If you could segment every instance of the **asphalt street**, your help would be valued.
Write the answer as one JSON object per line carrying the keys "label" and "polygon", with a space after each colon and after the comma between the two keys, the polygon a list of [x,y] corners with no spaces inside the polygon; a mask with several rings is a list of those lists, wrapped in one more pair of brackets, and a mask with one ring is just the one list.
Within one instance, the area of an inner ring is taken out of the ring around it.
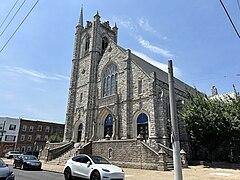
{"label": "asphalt street", "polygon": [[64,177],[62,173],[51,172],[45,171],[41,170],[43,171],[24,170],[17,169],[13,169],[13,170],[15,174],[16,180],[64,180]]}

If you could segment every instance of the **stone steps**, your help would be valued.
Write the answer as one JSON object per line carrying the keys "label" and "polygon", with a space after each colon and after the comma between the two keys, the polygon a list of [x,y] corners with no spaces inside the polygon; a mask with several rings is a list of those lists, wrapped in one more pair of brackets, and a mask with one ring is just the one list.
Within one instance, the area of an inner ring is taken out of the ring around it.
{"label": "stone steps", "polygon": [[74,148],[70,150],[59,157],[53,160],[49,161],[48,160],[48,164],[63,165],[65,165],[66,161],[71,158],[71,157],[75,155],[76,151],[76,149]]}
{"label": "stone steps", "polygon": [[167,169],[170,170],[174,170],[174,166],[173,162],[167,162]]}

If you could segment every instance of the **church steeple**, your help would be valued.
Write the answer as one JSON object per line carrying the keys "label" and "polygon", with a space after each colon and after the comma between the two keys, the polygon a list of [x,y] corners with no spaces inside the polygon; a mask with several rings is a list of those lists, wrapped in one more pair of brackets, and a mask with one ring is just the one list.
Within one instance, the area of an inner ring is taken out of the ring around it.
{"label": "church steeple", "polygon": [[78,25],[82,27],[83,27],[83,5],[81,8],[79,20]]}

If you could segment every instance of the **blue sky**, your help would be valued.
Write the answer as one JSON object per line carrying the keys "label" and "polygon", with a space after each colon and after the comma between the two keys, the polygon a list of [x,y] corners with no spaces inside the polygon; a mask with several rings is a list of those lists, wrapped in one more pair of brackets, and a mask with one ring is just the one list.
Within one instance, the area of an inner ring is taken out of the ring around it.
{"label": "blue sky", "polygon": [[[29,16],[6,46],[0,53],[0,116],[15,117],[52,121],[64,123],[66,110],[74,40],[75,27],[78,21],[81,6],[83,6],[84,14],[84,22],[91,21],[98,10],[102,21],[108,20],[112,26],[116,22],[119,29],[118,44],[128,49],[166,71],[168,59],[172,59],[174,66],[174,75],[181,80],[203,92],[210,95],[212,86],[215,85],[220,93],[228,92],[233,90],[233,83],[239,92],[240,86],[240,41],[233,29],[219,1],[199,0],[186,0],[182,1],[172,0],[150,0],[146,1],[140,0],[103,1],[91,0],[72,0],[68,1],[58,0],[40,0]],[[0,29],[0,49],[1,49],[29,11],[36,1],[26,1],[7,29],[2,33],[7,24],[24,0],[19,0],[9,17]],[[236,1],[223,1],[237,29],[240,31],[240,10]],[[0,0],[0,22],[1,24],[12,7],[16,0]]]}

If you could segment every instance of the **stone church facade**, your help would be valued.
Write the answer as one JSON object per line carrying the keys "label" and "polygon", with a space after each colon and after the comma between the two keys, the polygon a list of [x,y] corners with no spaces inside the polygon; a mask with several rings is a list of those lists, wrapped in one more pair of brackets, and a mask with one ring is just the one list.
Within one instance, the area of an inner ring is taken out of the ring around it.
{"label": "stone church facade", "polygon": [[[147,142],[158,142],[170,148],[170,143],[171,127],[170,122],[168,74],[132,53],[130,49],[124,49],[117,44],[118,34],[118,30],[117,26],[111,27],[108,22],[101,22],[98,11],[92,22],[88,21],[84,27],[83,22],[83,11],[81,10],[79,21],[76,27],[74,50],[72,64],[72,69],[65,126],[64,138],[64,142],[85,143],[107,139],[113,140],[124,140],[137,139],[139,136]],[[174,79],[175,85],[175,94],[177,105],[180,108],[186,96],[186,91],[194,91],[194,89],[178,79]],[[180,129],[180,139],[183,146],[188,146],[183,142],[187,142],[187,135],[183,125]]]}

